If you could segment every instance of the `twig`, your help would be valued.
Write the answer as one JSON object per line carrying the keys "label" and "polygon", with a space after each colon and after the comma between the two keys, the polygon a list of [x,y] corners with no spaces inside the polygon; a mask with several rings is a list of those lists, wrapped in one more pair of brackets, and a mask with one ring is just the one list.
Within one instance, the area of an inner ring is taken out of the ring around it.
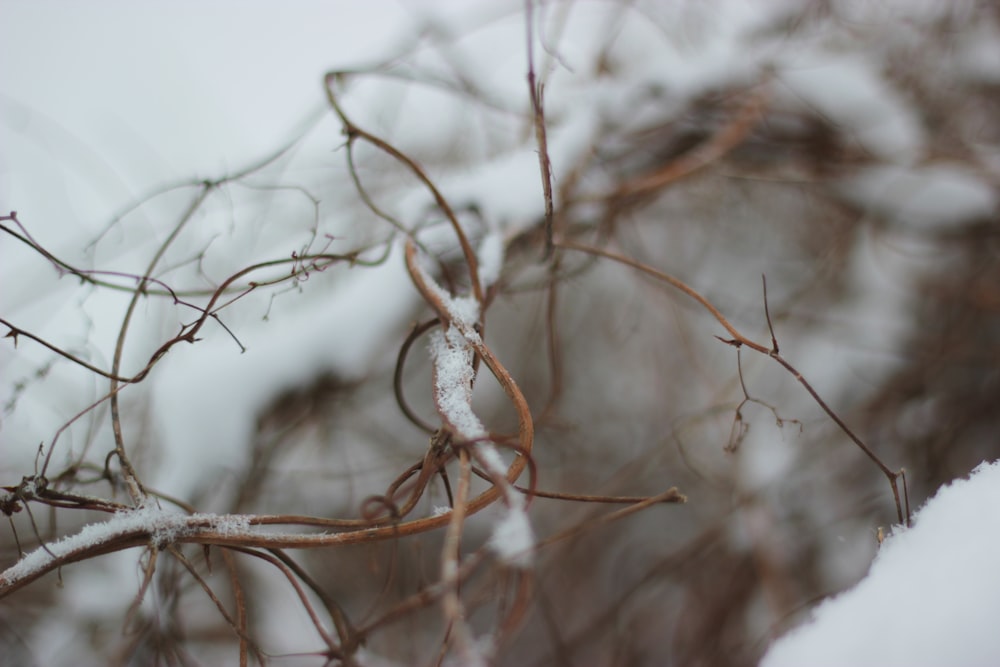
{"label": "twig", "polygon": [[543,260],[547,261],[551,258],[554,247],[554,209],[552,175],[552,168],[547,146],[547,139],[543,100],[544,94],[544,85],[536,81],[534,65],[534,0],[525,0],[525,20],[528,70],[527,80],[532,108],[536,141],[543,192],[544,211],[545,249]]}
{"label": "twig", "polygon": [[909,511],[904,513],[897,480],[902,475],[901,471],[893,471],[880,459],[868,445],[864,443],[833,409],[823,400],[812,386],[793,365],[779,354],[776,343],[772,348],[756,343],[739,332],[711,302],[681,280],[620,254],[599,248],[587,246],[570,241],[559,241],[556,246],[610,259],[636,269],[665,282],[694,299],[716,318],[733,338],[729,339],[718,338],[723,342],[738,348],[744,346],[773,359],[784,368],[800,383],[819,406],[866,456],[874,463],[888,480],[893,494],[899,523],[909,522]]}

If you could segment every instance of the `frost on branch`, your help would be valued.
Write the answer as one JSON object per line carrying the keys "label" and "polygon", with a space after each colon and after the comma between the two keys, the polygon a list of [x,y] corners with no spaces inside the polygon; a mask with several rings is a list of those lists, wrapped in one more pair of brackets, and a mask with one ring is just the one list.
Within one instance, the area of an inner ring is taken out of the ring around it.
{"label": "frost on branch", "polygon": [[478,304],[470,297],[450,297],[426,272],[422,272],[424,282],[444,305],[452,321],[443,329],[435,330],[430,336],[430,352],[434,367],[435,402],[442,417],[460,439],[475,443],[476,457],[483,465],[493,481],[501,490],[504,500],[504,514],[495,524],[488,545],[504,564],[525,569],[531,565],[534,542],[534,534],[526,512],[524,500],[506,478],[506,467],[496,447],[489,439],[489,433],[473,410],[471,403],[473,383],[475,379],[475,345],[483,345],[481,338],[473,327],[479,316]]}
{"label": "frost on branch", "polygon": [[501,561],[510,566],[524,569],[531,567],[533,560],[533,550],[535,546],[534,533],[526,512],[522,501],[517,505],[505,508],[505,515],[495,523],[488,545]]}
{"label": "frost on branch", "polygon": [[37,574],[56,559],[97,550],[113,540],[133,534],[137,536],[148,535],[149,543],[159,547],[172,544],[181,538],[206,530],[228,535],[238,535],[249,531],[249,521],[247,517],[235,515],[194,514],[188,515],[166,511],[154,505],[150,504],[130,511],[117,512],[107,521],[86,525],[77,533],[40,547],[27,554],[16,563],[0,574],[0,583],[11,585],[22,579]]}
{"label": "frost on branch", "polygon": [[474,351],[457,327],[450,327],[445,330],[436,330],[430,334],[430,353],[435,367],[435,400],[443,418],[450,424],[463,439],[474,440],[487,437],[488,433],[479,419],[473,412],[471,404],[472,384],[474,377],[473,365]]}

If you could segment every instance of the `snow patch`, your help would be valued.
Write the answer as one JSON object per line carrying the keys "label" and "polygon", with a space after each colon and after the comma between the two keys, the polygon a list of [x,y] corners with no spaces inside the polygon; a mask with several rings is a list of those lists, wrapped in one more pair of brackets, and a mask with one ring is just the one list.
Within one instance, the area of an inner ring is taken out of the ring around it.
{"label": "snow patch", "polygon": [[473,365],[473,350],[457,327],[452,326],[444,330],[436,330],[429,335],[430,353],[435,367],[435,399],[442,416],[457,432],[460,437],[472,440],[489,436],[488,432],[473,411],[471,405],[472,382],[474,378]]}
{"label": "snow patch", "polygon": [[154,420],[163,442],[151,486],[178,497],[188,498],[204,484],[207,476],[240,467],[246,459],[244,450],[252,435],[258,411],[284,388],[307,383],[324,371],[348,380],[364,376],[384,361],[383,350],[405,327],[416,302],[408,275],[396,249],[382,265],[346,271],[331,294],[319,294],[269,322],[250,320],[238,328],[238,335],[247,348],[243,355],[220,330],[206,328],[213,336],[195,345],[174,347],[165,363],[152,375]]}
{"label": "snow patch", "polygon": [[493,285],[499,280],[503,264],[505,251],[503,235],[496,232],[490,232],[481,240],[477,255],[480,283],[484,289]]}
{"label": "snow patch", "polygon": [[888,165],[867,168],[843,182],[842,191],[854,203],[902,224],[922,229],[933,229],[961,224],[977,218],[989,216],[996,208],[999,200],[992,186],[970,170],[950,165],[937,165],[920,168],[908,168]]}
{"label": "snow patch", "polygon": [[533,530],[525,510],[522,506],[507,508],[505,514],[494,526],[488,545],[503,563],[518,568],[530,568],[533,562],[533,549],[535,542]]}
{"label": "snow patch", "polygon": [[911,162],[918,157],[923,148],[923,138],[919,121],[911,107],[877,74],[878,66],[858,57],[836,57],[827,53],[808,56],[779,66],[780,79],[796,96],[846,130],[876,156],[903,163]]}
{"label": "snow patch", "polygon": [[130,533],[150,533],[150,542],[160,545],[173,543],[178,539],[201,530],[211,530],[227,535],[233,535],[247,532],[250,527],[248,517],[233,515],[197,514],[189,515],[166,511],[151,504],[128,511],[115,513],[109,520],[84,526],[79,532],[38,548],[28,554],[0,575],[0,581],[13,582],[32,575],[43,569],[56,558],[98,546]]}
{"label": "snow patch", "polygon": [[962,665],[966,667],[989,667],[1000,660],[1000,633],[996,633],[996,621],[1000,616],[1000,482],[1000,462],[979,464],[968,480],[959,480],[941,489],[920,511],[911,530],[898,529],[884,542],[866,578],[849,591],[820,605],[813,611],[811,620],[777,641],[762,660],[762,667],[869,665]]}

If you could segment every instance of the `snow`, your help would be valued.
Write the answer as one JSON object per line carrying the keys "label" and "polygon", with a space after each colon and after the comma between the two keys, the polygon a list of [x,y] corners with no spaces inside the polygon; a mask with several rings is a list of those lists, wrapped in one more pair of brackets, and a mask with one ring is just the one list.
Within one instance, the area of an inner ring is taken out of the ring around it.
{"label": "snow", "polygon": [[505,478],[507,468],[494,443],[489,440],[489,433],[473,410],[471,403],[473,382],[475,378],[473,363],[475,352],[473,345],[482,345],[482,341],[473,327],[479,316],[478,302],[469,297],[450,297],[418,263],[417,268],[429,289],[445,304],[452,321],[443,328],[433,331],[429,337],[429,351],[434,364],[435,389],[435,403],[442,417],[460,438],[475,442],[475,456],[501,490],[505,506],[502,517],[494,524],[488,546],[504,564],[520,568],[529,568],[533,561],[534,534],[527,515],[524,500]]}
{"label": "snow", "polygon": [[[24,113],[18,128],[30,137],[44,136],[46,123],[63,131],[61,139],[69,141],[101,171],[101,180],[124,188],[112,197],[120,203],[131,187],[145,192],[150,180],[191,177],[194,173],[206,176],[230,169],[273,149],[303,117],[303,111],[322,106],[321,76],[328,62],[352,67],[383,57],[396,45],[412,14],[403,3],[380,1],[361,4],[344,0],[320,3],[311,0],[280,8],[264,0],[247,0],[236,13],[226,4],[208,5],[191,0],[139,6],[128,3],[106,2],[70,6],[50,0],[26,3],[4,3],[4,43],[3,104],[14,102]],[[29,58],[32,67],[14,66],[15,61]],[[128,157],[129,169],[121,169],[122,152]],[[30,31],[15,26],[38,26]]]}
{"label": "snow", "polygon": [[444,330],[434,330],[429,337],[430,354],[435,366],[435,402],[444,419],[452,426],[462,439],[472,440],[488,437],[488,432],[471,408],[472,383],[474,376],[472,363],[474,356],[472,348],[457,327],[452,326]]}
{"label": "snow", "polygon": [[[61,255],[85,244],[114,209],[173,178],[217,177],[276,147],[323,101],[319,82],[327,66],[348,67],[380,61],[424,10],[405,3],[303,3],[277,11],[261,0],[247,3],[243,15],[186,1],[188,10],[103,5],[104,18],[49,2],[13,3],[5,9],[7,26],[44,25],[46,30],[3,30],[8,66],[3,73],[0,195],[30,214],[43,242]],[[879,50],[853,52],[843,35],[763,49],[778,14],[797,3],[723,1],[666,4],[634,12],[614,3],[572,3],[564,33],[536,52],[536,62],[555,61],[545,87],[550,159],[558,185],[607,133],[660,123],[701,93],[756,79],[762,67],[774,64],[776,105],[816,112],[855,138],[872,162],[838,184],[840,195],[898,231],[936,232],[995,214],[1000,201],[993,177],[969,167],[931,161],[923,120],[890,78]],[[323,371],[351,381],[391,365],[392,349],[423,305],[412,287],[397,244],[383,264],[316,278],[297,309],[278,302],[270,322],[242,303],[222,317],[248,348],[245,354],[214,324],[196,346],[179,345],[129,398],[147,389],[156,461],[139,461],[141,475],[152,487],[186,499],[244,464],[257,412],[282,388],[298,386]],[[998,463],[942,490],[919,514],[914,528],[891,535],[861,585],[816,609],[814,621],[776,643],[764,664],[998,664],[1000,643],[989,622],[1000,617]],[[442,2],[434,29],[465,36],[441,47],[443,66],[480,85],[501,108],[465,113],[467,98],[406,83],[391,93],[360,82],[347,103],[377,115],[356,118],[430,161],[428,172],[454,206],[476,206],[478,219],[465,230],[476,249],[483,289],[500,280],[506,241],[536,222],[544,212],[537,154],[525,107],[523,2],[479,6]],[[504,492],[486,546],[506,566],[530,567],[535,540],[523,497],[501,479],[508,468],[471,402],[480,305],[471,295],[450,295],[425,272],[425,282],[446,307],[452,325],[428,334],[436,405],[459,437],[475,441],[475,456]],[[827,312],[865,333],[867,350],[896,350],[911,330],[910,305],[917,278],[939,258],[924,255],[901,259],[861,232],[849,252],[849,299]],[[87,297],[84,309],[64,281],[58,292],[40,277],[51,267],[13,255],[3,273],[38,289],[2,289],[3,312],[61,329],[60,311],[81,310],[84,321],[67,339],[105,368],[121,310],[101,293]],[[81,407],[79,377],[62,384],[66,366],[57,366],[36,406],[3,418],[4,470],[30,469],[36,444]],[[248,529],[244,519],[207,514],[187,516],[143,506],[46,545],[61,555],[135,531],[151,531],[153,542],[169,542],[200,526],[237,534]],[[741,485],[752,490],[776,486],[798,463],[793,425],[779,435],[753,429],[742,451]],[[844,341],[810,337],[787,348],[823,396],[841,396],[857,386],[859,363],[844,363]],[[988,84],[1000,81],[1000,43],[996,26],[985,22],[954,45],[954,76]],[[949,11],[949,3],[890,1],[833,5],[859,32],[869,24],[939,20]],[[125,240],[101,250],[123,262],[147,257],[145,242],[163,233],[163,212],[153,205],[113,231]],[[283,257],[301,246],[286,242],[294,212],[277,206],[251,240],[252,248]],[[389,198],[406,225],[426,214],[427,189],[402,187]],[[288,183],[327,170],[344,156],[330,153],[343,137],[318,140],[324,160],[291,170]],[[3,348],[4,377],[27,377],[27,362],[44,356],[24,342],[16,352]],[[433,251],[454,252],[454,230],[443,224],[419,233]],[[594,50],[610,33],[622,36],[607,53],[611,75],[590,76]],[[52,559],[38,548],[0,576],[27,577]],[[224,239],[206,252],[207,265],[240,257],[244,249]],[[229,217],[200,218],[197,243],[228,230]],[[102,602],[108,608],[135,593],[108,576]],[[93,596],[94,580],[67,579],[67,598]],[[323,190],[324,205],[356,227],[356,212],[331,206],[343,193]],[[69,431],[57,454],[70,458],[89,445]],[[130,369],[145,359],[130,345],[147,334],[137,323],[125,358]],[[898,360],[865,362],[866,380]],[[535,3],[539,16],[560,12],[559,4]],[[792,401],[781,404],[783,414],[799,415]]]}
{"label": "snow", "polygon": [[956,57],[959,74],[969,80],[993,85],[1000,83],[1000,29],[994,24],[982,22],[969,34],[964,35],[962,40],[956,45],[957,50]]}
{"label": "snow", "polygon": [[526,512],[520,507],[510,507],[500,520],[495,523],[488,545],[501,561],[509,565],[520,568],[529,568],[533,561],[534,533]]}
{"label": "snow", "polygon": [[461,296],[449,294],[430,274],[418,261],[416,267],[423,282],[434,296],[443,304],[451,320],[451,324],[459,328],[464,338],[471,342],[480,342],[479,335],[475,332],[474,328],[480,316],[480,306],[476,299],[470,295]]}
{"label": "snow", "polygon": [[[443,179],[442,184],[443,192],[457,203],[472,202],[493,216],[497,222],[512,231],[525,228],[541,215],[544,209],[541,182],[538,169],[538,158],[531,146],[525,145],[522,150],[509,152],[498,156],[489,161]],[[553,150],[553,155],[563,157]]]}
{"label": "snow", "polygon": [[[165,448],[152,481],[154,487],[183,497],[204,480],[204,471],[236,468],[258,411],[275,393],[275,387],[294,386],[299,380],[326,371],[348,381],[360,377],[385,360],[381,355],[384,345],[405,330],[418,303],[398,250],[378,267],[354,268],[341,275],[325,296],[313,302],[309,308],[286,313],[272,321],[250,320],[240,328],[240,338],[248,350],[242,354],[229,337],[215,336],[194,346],[183,346],[171,351],[169,361],[152,376],[156,424],[170,446]],[[181,420],[168,415],[185,415]]]}
{"label": "snow", "polygon": [[195,514],[190,515],[167,511],[153,505],[147,505],[130,511],[118,512],[106,521],[86,525],[77,533],[47,544],[27,554],[16,563],[0,574],[0,582],[13,582],[36,573],[54,560],[54,556],[59,557],[102,545],[116,538],[132,533],[150,533],[150,542],[156,544],[171,544],[182,536],[191,534],[198,528],[211,530],[230,535],[247,532],[249,525],[249,517],[234,515]]}
{"label": "snow", "polygon": [[485,289],[493,285],[499,280],[503,263],[505,249],[503,235],[495,231],[491,231],[485,235],[480,244],[477,255],[480,282]]}
{"label": "snow", "polygon": [[915,516],[915,525],[909,529],[898,528],[885,540],[867,576],[849,591],[819,605],[808,622],[774,643],[761,663],[761,667],[815,667],[852,665],[911,666],[961,665],[965,667],[988,667],[1000,663],[1000,633],[996,632],[1000,612],[1000,484],[1000,461],[978,465],[968,480],[958,480],[941,489]]}
{"label": "snow", "polygon": [[912,109],[878,73],[878,66],[858,55],[840,56],[827,53],[782,55],[777,66],[778,80],[806,105],[811,107],[850,133],[866,148],[877,156],[895,162],[908,163],[917,158],[922,150],[924,141],[917,117]]}
{"label": "snow", "polygon": [[480,315],[479,303],[472,296],[451,296],[417,262],[417,268],[423,282],[431,292],[444,305],[451,322],[443,323],[441,329],[434,330],[428,337],[429,352],[434,365],[434,400],[442,417],[462,439],[473,440],[488,438],[488,432],[471,407],[472,388],[475,375],[473,364],[475,353],[473,345],[483,343],[474,327]]}
{"label": "snow", "polygon": [[903,227],[919,230],[933,230],[955,226],[988,216],[997,209],[1000,200],[994,187],[982,177],[965,167],[945,164],[937,164],[927,166],[910,168],[893,165],[874,166],[863,169],[843,182],[842,189],[846,196],[856,204]]}

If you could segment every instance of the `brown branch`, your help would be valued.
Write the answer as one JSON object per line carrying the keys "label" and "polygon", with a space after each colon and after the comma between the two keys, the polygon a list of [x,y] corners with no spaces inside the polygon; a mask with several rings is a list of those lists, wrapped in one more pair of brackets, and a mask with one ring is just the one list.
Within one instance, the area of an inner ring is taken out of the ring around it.
{"label": "brown branch", "polygon": [[436,318],[416,325],[404,340],[397,357],[397,362],[394,370],[393,383],[394,394],[398,405],[400,409],[410,422],[428,434],[433,434],[436,429],[429,423],[420,417],[409,405],[405,398],[402,385],[405,361],[412,345],[420,336],[439,324],[440,320]]}
{"label": "brown branch", "polygon": [[533,119],[543,192],[544,206],[545,251],[543,259],[547,261],[551,258],[554,247],[554,209],[552,175],[552,168],[547,146],[547,139],[543,100],[545,86],[537,81],[534,66],[534,0],[525,0],[525,20],[528,70],[527,79],[530,99],[533,112]]}
{"label": "brown branch", "polygon": [[737,348],[745,346],[774,360],[789,372],[809,394],[819,406],[864,454],[875,464],[890,483],[897,512],[897,517],[900,523],[909,522],[909,512],[904,513],[897,481],[902,473],[889,468],[874,452],[819,395],[812,386],[793,365],[778,353],[776,344],[773,349],[757,343],[740,333],[711,302],[681,280],[628,257],[611,251],[587,246],[570,241],[559,241],[556,246],[610,259],[640,271],[667,283],[695,300],[714,316],[732,337],[730,340],[719,338],[724,342]]}
{"label": "brown branch", "polygon": [[638,195],[657,190],[694,173],[714,162],[742,143],[748,134],[762,118],[762,112],[770,92],[765,82],[743,96],[743,102],[728,125],[713,135],[711,139],[654,172],[634,181],[626,182],[606,198],[616,199]]}
{"label": "brown branch", "polygon": [[[531,454],[534,436],[534,427],[530,409],[526,400],[513,378],[479,336],[470,336],[468,341],[473,350],[483,360],[505,392],[516,410],[519,423],[519,441],[520,453],[511,464],[507,476],[509,483],[514,484],[527,465],[527,459]],[[422,273],[416,263],[416,248],[411,242],[407,242],[405,252],[406,264],[412,280],[420,293],[435,311],[439,319],[447,325],[452,324],[451,317],[446,307],[424,279]],[[501,491],[494,486],[470,502],[470,507],[480,508],[495,501]]]}
{"label": "brown branch", "polygon": [[341,107],[333,91],[333,87],[339,75],[338,71],[325,74],[324,86],[328,102],[342,123],[349,142],[357,138],[363,139],[407,167],[412,174],[428,189],[438,206],[450,222],[463,253],[468,269],[474,297],[482,306],[484,299],[484,293],[479,279],[477,257],[450,204],[420,165],[411,158],[384,140],[362,129],[351,121]]}

